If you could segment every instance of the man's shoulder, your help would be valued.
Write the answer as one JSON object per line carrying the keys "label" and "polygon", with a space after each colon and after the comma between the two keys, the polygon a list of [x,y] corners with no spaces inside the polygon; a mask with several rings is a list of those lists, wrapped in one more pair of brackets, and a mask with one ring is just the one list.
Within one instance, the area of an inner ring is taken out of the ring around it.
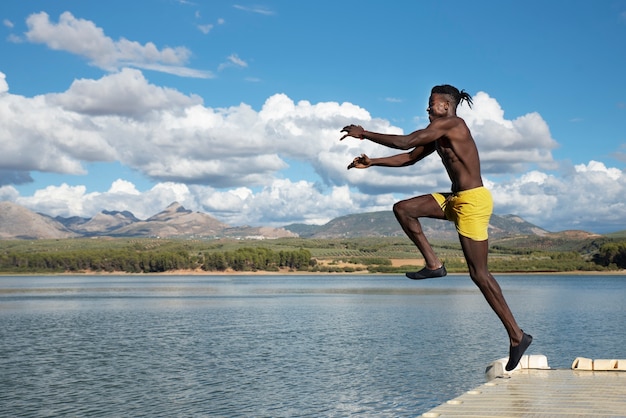
{"label": "man's shoulder", "polygon": [[466,126],[465,120],[456,115],[449,115],[451,116],[447,116],[439,118],[434,120],[431,124],[436,124],[440,126],[444,126],[448,128],[452,128],[458,125],[461,125]]}
{"label": "man's shoulder", "polygon": [[456,123],[460,123],[465,124],[465,120],[459,116],[458,115],[454,115],[449,117],[454,120]]}

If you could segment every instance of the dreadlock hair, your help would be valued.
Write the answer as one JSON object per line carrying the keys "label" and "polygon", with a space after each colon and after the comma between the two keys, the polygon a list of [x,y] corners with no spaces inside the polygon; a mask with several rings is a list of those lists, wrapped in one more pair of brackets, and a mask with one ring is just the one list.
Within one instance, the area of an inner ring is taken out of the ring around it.
{"label": "dreadlock hair", "polygon": [[442,94],[447,95],[453,98],[455,107],[465,100],[468,104],[471,109],[473,103],[470,95],[464,90],[459,91],[456,87],[448,84],[435,86],[431,89],[431,94]]}

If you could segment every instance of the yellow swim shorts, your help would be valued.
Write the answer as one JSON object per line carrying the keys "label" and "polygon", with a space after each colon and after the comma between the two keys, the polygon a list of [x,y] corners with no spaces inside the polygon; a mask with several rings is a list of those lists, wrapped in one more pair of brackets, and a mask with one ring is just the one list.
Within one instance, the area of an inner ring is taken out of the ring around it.
{"label": "yellow swim shorts", "polygon": [[483,241],[488,239],[488,227],[493,208],[493,202],[491,194],[489,190],[482,186],[476,188],[462,191],[455,193],[432,193],[432,195],[441,207],[447,220],[454,222],[458,233],[461,235],[476,241]]}

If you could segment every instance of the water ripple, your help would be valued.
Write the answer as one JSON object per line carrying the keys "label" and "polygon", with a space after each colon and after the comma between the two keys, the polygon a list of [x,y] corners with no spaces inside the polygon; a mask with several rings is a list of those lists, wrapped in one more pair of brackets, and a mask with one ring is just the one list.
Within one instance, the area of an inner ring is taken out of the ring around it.
{"label": "water ripple", "polygon": [[[116,417],[120,416],[181,417],[319,417],[371,416],[390,417],[413,417],[483,382],[483,370],[487,363],[506,354],[507,341],[500,324],[472,284],[460,279],[416,286],[406,281],[376,278],[325,279],[293,278],[251,280],[238,283],[221,278],[219,283],[195,278],[168,283],[116,278],[109,288],[101,282],[81,290],[82,284],[48,278],[45,287],[21,289],[13,283],[0,287],[0,415],[30,417],[63,416]],[[619,357],[623,340],[613,331],[626,326],[626,310],[623,305],[624,280],[602,280],[585,287],[585,297],[579,297],[574,282],[541,282],[529,278],[527,283],[503,281],[518,319],[533,326],[537,352],[548,352],[548,358],[566,355],[565,365],[578,355],[600,358]],[[569,353],[571,339],[585,342],[588,353]]]}

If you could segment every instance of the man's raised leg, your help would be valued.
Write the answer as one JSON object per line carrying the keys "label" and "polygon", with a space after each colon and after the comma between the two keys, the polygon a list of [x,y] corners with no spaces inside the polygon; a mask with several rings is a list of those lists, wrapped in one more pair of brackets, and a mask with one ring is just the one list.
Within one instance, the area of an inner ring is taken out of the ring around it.
{"label": "man's raised leg", "polygon": [[425,267],[421,271],[412,273],[407,273],[407,277],[417,280],[422,279],[445,276],[447,273],[443,264],[437,256],[425,236],[421,225],[418,218],[425,217],[440,219],[445,219],[444,213],[435,199],[430,195],[423,195],[398,202],[393,206],[393,211],[403,230],[406,234],[416,246],[425,260]]}

